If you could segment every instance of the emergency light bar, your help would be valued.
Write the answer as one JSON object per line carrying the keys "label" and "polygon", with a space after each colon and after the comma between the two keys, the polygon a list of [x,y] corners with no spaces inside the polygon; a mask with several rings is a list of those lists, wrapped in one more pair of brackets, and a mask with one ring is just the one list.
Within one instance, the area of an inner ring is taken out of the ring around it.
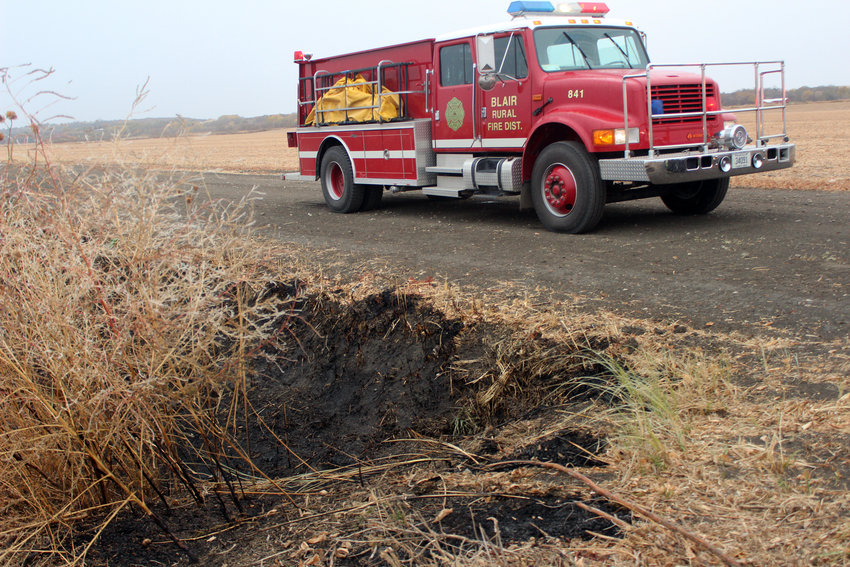
{"label": "emergency light bar", "polygon": [[608,6],[603,2],[582,2],[560,3],[554,4],[548,1],[513,1],[509,6],[508,13],[514,17],[529,14],[571,16],[594,15],[600,17],[606,15],[609,11]]}

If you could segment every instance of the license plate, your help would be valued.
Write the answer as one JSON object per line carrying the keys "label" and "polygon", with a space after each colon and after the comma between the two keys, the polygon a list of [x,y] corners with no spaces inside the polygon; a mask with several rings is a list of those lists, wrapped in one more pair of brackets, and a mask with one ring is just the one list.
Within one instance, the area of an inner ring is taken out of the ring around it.
{"label": "license plate", "polygon": [[742,153],[738,154],[733,154],[732,159],[732,165],[733,169],[737,169],[746,168],[750,166],[750,157],[748,153]]}

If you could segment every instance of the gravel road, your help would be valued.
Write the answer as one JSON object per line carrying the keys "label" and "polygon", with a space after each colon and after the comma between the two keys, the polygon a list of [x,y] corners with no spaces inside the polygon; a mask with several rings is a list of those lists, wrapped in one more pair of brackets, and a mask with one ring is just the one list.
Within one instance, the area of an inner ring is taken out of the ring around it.
{"label": "gravel road", "polygon": [[489,288],[507,280],[519,286],[550,288],[567,299],[580,295],[585,306],[607,308],[623,314],[675,320],[698,327],[708,325],[720,330],[739,330],[751,335],[770,328],[810,341],[845,339],[850,327],[850,193],[782,190],[732,189],[718,211],[704,217],[681,217],[671,214],[658,199],[608,205],[598,230],[588,235],[568,235],[546,232],[531,212],[518,212],[518,199],[477,196],[465,201],[431,202],[419,193],[386,194],[380,210],[348,215],[332,214],[323,203],[319,183],[282,181],[276,176],[206,175],[206,184],[213,198],[240,198],[253,187],[266,194],[256,207],[259,223],[280,240],[315,249],[332,249],[355,266],[377,260],[397,269],[401,275],[420,278],[429,276],[467,286]]}

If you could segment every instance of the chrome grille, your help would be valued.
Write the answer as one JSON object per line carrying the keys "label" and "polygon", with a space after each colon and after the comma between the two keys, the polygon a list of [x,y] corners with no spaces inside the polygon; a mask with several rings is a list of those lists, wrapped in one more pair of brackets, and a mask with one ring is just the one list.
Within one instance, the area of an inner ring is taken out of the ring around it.
{"label": "chrome grille", "polygon": [[[694,84],[656,85],[651,86],[652,99],[662,101],[665,114],[694,113],[703,113],[702,83]],[[668,124],[702,122],[702,116],[655,118],[654,124]],[[706,98],[715,97],[715,88],[713,84],[706,84]]]}

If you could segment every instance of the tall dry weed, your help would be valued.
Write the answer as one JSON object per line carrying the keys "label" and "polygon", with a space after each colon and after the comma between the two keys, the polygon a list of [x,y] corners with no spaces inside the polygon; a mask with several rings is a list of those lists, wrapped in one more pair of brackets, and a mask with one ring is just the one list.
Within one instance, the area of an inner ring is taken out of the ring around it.
{"label": "tall dry weed", "polygon": [[[0,564],[17,564],[29,556],[49,556],[73,563],[83,558],[102,527],[125,507],[134,505],[168,532],[151,503],[166,506],[176,489],[203,498],[196,486],[199,473],[227,483],[223,453],[245,455],[228,437],[227,424],[217,419],[219,400],[240,398],[219,394],[243,386],[251,349],[278,331],[291,306],[286,298],[266,291],[276,275],[268,266],[266,248],[249,238],[251,222],[249,199],[236,206],[218,207],[201,197],[198,181],[156,173],[112,169],[62,170],[51,165],[48,151],[41,142],[26,164],[14,163],[12,145],[7,146],[8,161],[0,167],[0,474]],[[236,407],[226,408],[235,423]],[[32,131],[38,133],[38,121],[32,120]]]}

